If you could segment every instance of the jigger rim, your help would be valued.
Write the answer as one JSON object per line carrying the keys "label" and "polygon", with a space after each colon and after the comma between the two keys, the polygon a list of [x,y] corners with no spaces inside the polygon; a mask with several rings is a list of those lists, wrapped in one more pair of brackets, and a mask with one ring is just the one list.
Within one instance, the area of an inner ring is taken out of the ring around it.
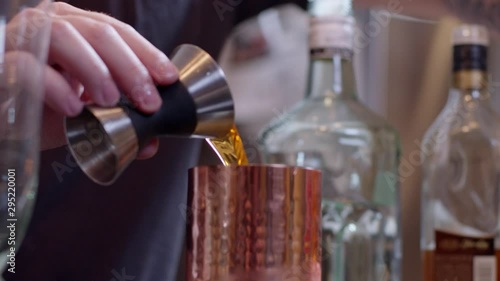
{"label": "jigger rim", "polygon": [[[197,112],[197,124],[191,136],[200,138],[223,137],[229,132],[234,123],[235,115],[235,107],[227,77],[222,67],[213,56],[202,48],[196,45],[185,43],[176,47],[172,53],[171,60],[179,68],[179,79],[188,89],[195,103]],[[218,84],[217,88],[209,87],[208,91],[199,85],[199,80],[193,80],[193,77],[204,77],[218,77],[214,81],[219,82],[211,84]],[[195,68],[192,62],[195,60],[184,61],[186,53],[193,57],[197,57],[196,61],[203,62],[204,68]],[[207,96],[211,96],[219,105],[211,103]],[[184,56],[179,53],[184,52]]]}
{"label": "jigger rim", "polygon": [[[104,151],[94,145],[93,149],[101,151],[103,153],[96,154],[101,163],[107,163],[102,157],[109,157],[108,161],[111,161],[112,166],[107,175],[104,175],[100,172],[105,168],[101,166],[101,170],[92,170],[93,165],[85,165],[92,162],[83,159],[81,155],[77,152],[78,148],[74,146],[75,142],[71,141],[71,134],[69,122],[75,122],[73,126],[76,128],[75,124],[84,125],[84,123],[79,124],[78,120],[72,120],[64,117],[64,129],[66,142],[69,150],[78,165],[84,174],[94,182],[102,186],[109,186],[115,183],[119,176],[123,173],[125,169],[136,157],[139,151],[138,140],[130,119],[122,119],[127,121],[122,123],[121,129],[127,131],[130,138],[124,138],[122,134],[107,133],[106,126],[96,112],[102,110],[106,110],[109,108],[97,106],[94,103],[83,107],[82,113],[88,114],[95,121],[102,138],[98,145],[104,145],[107,149]],[[124,115],[125,111],[119,108],[114,111],[115,117]],[[128,147],[119,147],[124,145],[123,141],[126,141]]]}

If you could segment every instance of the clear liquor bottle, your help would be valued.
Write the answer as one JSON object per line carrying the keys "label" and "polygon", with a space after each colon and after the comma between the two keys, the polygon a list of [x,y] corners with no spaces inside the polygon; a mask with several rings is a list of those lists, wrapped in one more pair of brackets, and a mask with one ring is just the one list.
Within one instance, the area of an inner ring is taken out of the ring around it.
{"label": "clear liquor bottle", "polygon": [[423,170],[421,237],[421,246],[425,281],[458,280],[465,281],[482,280],[495,281],[500,280],[497,258],[498,254],[499,218],[500,156],[500,120],[493,107],[488,89],[487,76],[487,61],[488,37],[487,31],[484,27],[473,25],[463,25],[456,28],[453,35],[453,82],[446,105],[425,135],[422,148]]}
{"label": "clear liquor bottle", "polygon": [[278,163],[316,168],[323,170],[323,223],[323,252],[322,279],[331,281],[354,280],[400,280],[401,247],[399,194],[397,181],[400,147],[398,134],[385,120],[370,110],[358,100],[353,65],[355,23],[350,0],[310,0],[309,12],[311,17],[310,28],[310,70],[306,97],[288,112],[272,121],[260,134],[259,143],[263,161],[269,163]]}

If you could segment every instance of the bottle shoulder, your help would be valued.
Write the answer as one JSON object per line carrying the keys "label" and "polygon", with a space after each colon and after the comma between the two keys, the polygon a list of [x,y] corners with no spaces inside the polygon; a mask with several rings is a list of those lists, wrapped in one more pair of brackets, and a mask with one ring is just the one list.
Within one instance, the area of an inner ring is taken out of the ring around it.
{"label": "bottle shoulder", "polygon": [[281,115],[276,117],[271,121],[272,127],[285,127],[292,124],[308,124],[312,126],[328,126],[344,124],[351,124],[354,126],[364,127],[377,129],[394,130],[387,120],[377,114],[357,100],[353,99],[318,98],[316,99],[306,99],[298,103],[287,112]]}
{"label": "bottle shoulder", "polygon": [[500,115],[495,111],[490,102],[474,103],[465,104],[449,101],[425,133],[423,139],[423,145],[433,144],[437,150],[441,150],[446,147],[452,138],[457,139],[457,137],[472,139],[474,135],[476,139],[488,139],[493,143],[498,145],[500,142]]}
{"label": "bottle shoulder", "polygon": [[455,233],[459,233],[474,236],[494,233],[498,223],[497,207],[498,203],[498,192],[500,185],[500,132],[498,115],[493,110],[489,111],[484,108],[461,108],[461,106],[452,106],[448,104],[426,133],[420,150],[423,160],[422,173],[422,202],[426,211],[423,216],[429,232],[436,228]]}
{"label": "bottle shoulder", "polygon": [[262,130],[259,136],[259,141],[261,145],[268,146],[273,146],[283,143],[294,143],[305,142],[314,143],[314,138],[324,137],[329,134],[338,135],[351,136],[355,135],[361,138],[368,139],[382,139],[393,144],[399,149],[399,136],[396,130],[383,118],[355,99],[349,100],[331,100],[325,98],[321,99],[306,99],[300,102],[287,112],[281,116],[276,117],[269,125]]}

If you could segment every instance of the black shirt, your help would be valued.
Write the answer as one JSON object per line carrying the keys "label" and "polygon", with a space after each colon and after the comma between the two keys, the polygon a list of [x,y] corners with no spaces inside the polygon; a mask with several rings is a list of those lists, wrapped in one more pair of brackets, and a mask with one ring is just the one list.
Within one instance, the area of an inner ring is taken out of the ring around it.
{"label": "black shirt", "polygon": [[[34,212],[26,237],[16,258],[16,274],[3,273],[7,281],[152,281],[175,280],[184,241],[187,179],[187,169],[197,165],[201,144],[201,140],[175,139],[162,139],[159,154],[151,160],[134,162],[113,186],[105,187],[95,185],[76,167],[66,147],[43,152],[41,161],[39,190]],[[132,25],[149,40],[168,55],[180,43],[195,43],[217,58],[225,39],[235,24],[273,5],[293,1],[274,0],[78,0],[66,2],[78,7],[107,13]],[[295,0],[304,5],[306,0]]]}

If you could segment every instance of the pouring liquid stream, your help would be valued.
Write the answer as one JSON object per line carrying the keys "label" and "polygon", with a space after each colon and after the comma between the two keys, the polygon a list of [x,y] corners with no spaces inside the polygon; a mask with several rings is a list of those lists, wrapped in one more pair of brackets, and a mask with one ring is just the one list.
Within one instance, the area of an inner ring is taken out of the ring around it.
{"label": "pouring liquid stream", "polygon": [[235,124],[231,129],[225,136],[221,138],[217,138],[207,139],[207,141],[222,162],[225,166],[236,165],[248,165],[248,160],[241,137]]}

